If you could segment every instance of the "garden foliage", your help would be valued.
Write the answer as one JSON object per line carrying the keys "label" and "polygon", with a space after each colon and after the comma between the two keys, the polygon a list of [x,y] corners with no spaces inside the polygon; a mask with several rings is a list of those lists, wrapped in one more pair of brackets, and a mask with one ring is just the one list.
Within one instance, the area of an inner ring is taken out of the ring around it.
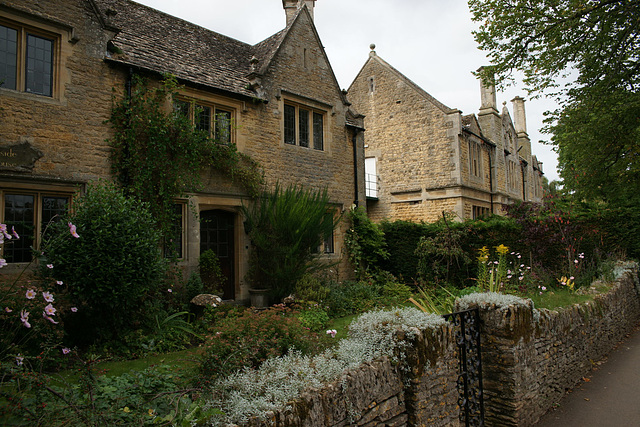
{"label": "garden foliage", "polygon": [[293,292],[296,283],[306,274],[326,267],[326,263],[318,259],[318,249],[326,239],[330,238],[340,219],[334,213],[326,190],[318,191],[309,190],[300,186],[292,185],[284,189],[277,185],[273,191],[266,191],[249,206],[242,206],[245,219],[245,228],[251,240],[252,248],[250,258],[249,279],[254,288],[269,289],[273,298],[277,301]]}
{"label": "garden foliage", "polygon": [[63,291],[78,308],[78,312],[66,318],[65,330],[74,343],[87,343],[99,338],[109,339],[121,336],[141,320],[144,301],[158,291],[165,271],[165,264],[160,252],[160,236],[145,203],[124,196],[114,184],[100,183],[89,186],[85,195],[76,201],[74,211],[68,219],[76,226],[81,238],[76,238],[70,234],[67,221],[60,221],[52,225],[49,239],[45,242],[41,267],[44,277],[52,274],[64,285],[56,285],[58,292]]}

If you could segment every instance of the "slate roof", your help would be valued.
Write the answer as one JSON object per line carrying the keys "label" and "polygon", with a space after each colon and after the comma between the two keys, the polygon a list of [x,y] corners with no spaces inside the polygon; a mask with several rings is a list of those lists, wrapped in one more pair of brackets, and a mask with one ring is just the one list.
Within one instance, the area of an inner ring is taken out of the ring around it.
{"label": "slate roof", "polygon": [[128,0],[92,0],[97,7],[105,24],[118,30],[111,43],[123,53],[112,54],[107,60],[156,72],[174,74],[177,78],[223,91],[255,98],[257,94],[249,88],[249,80],[247,76],[252,72],[250,60],[254,55],[259,61],[256,68],[264,70],[274,55],[287,32],[287,28],[254,46],[215,32],[157,10]]}

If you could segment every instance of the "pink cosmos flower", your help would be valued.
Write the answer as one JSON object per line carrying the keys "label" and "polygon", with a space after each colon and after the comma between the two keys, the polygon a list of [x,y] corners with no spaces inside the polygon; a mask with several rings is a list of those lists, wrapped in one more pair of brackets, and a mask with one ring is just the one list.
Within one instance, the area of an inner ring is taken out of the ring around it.
{"label": "pink cosmos flower", "polygon": [[69,354],[72,351],[68,348],[62,348],[62,353],[65,355]]}
{"label": "pink cosmos flower", "polygon": [[54,301],[54,297],[51,293],[47,292],[43,292],[42,294],[45,301],[50,303]]}
{"label": "pink cosmos flower", "polygon": [[76,230],[76,226],[69,222],[68,225],[70,229],[70,232],[73,237],[77,238],[81,237],[77,234]]}
{"label": "pink cosmos flower", "polygon": [[6,239],[10,240],[13,237],[7,232],[7,228],[6,224],[0,224],[0,231]]}
{"label": "pink cosmos flower", "polygon": [[53,264],[47,264],[46,267],[50,269],[53,269],[54,268]]}
{"label": "pink cosmos flower", "polygon": [[59,323],[52,318],[48,316],[47,316],[46,312],[43,312],[43,318],[49,321],[54,324],[58,324]]}
{"label": "pink cosmos flower", "polygon": [[75,313],[76,312],[78,311],[77,307],[71,307],[70,310]]}
{"label": "pink cosmos flower", "polygon": [[19,235],[18,234],[15,230],[14,226],[12,226],[12,234],[14,238],[15,236],[15,239],[20,239]]}
{"label": "pink cosmos flower", "polygon": [[13,311],[13,310],[8,307],[5,307],[5,312],[10,313]]}
{"label": "pink cosmos flower", "polygon": [[34,289],[29,289],[26,293],[26,295],[25,295],[27,299],[34,299],[37,294]]}
{"label": "pink cosmos flower", "polygon": [[28,321],[29,313],[24,310],[22,310],[21,313],[21,321],[25,327],[30,328],[32,327]]}
{"label": "pink cosmos flower", "polygon": [[24,357],[22,357],[19,353],[15,358],[17,366],[22,366],[23,364]]}
{"label": "pink cosmos flower", "polygon": [[327,329],[326,334],[331,336],[332,338],[336,338],[335,337],[337,333],[338,332],[334,329],[330,330],[328,330]]}
{"label": "pink cosmos flower", "polygon": [[55,282],[59,285],[63,285],[63,281],[58,280],[58,281]]}
{"label": "pink cosmos flower", "polygon": [[55,314],[57,310],[51,305],[53,304],[48,304],[45,308],[45,313],[50,316],[56,315]]}
{"label": "pink cosmos flower", "polygon": [[1,259],[0,257],[0,268],[5,267],[3,266],[7,265],[7,263],[5,259]]}

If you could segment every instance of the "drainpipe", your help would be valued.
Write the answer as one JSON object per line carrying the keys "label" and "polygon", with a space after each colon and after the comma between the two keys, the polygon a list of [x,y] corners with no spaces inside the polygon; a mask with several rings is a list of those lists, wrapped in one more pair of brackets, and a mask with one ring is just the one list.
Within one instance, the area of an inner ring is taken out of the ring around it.
{"label": "drainpipe", "polygon": [[[128,73],[127,79],[125,85],[127,100],[131,101],[132,93],[132,83],[134,72],[133,68],[129,68]],[[130,180],[128,172],[125,170],[122,177],[122,183],[124,187],[128,186]],[[126,143],[123,149],[123,156],[126,160],[129,156],[129,151],[128,146]],[[129,114],[127,111],[127,122],[129,122]],[[127,124],[128,128],[130,126]]]}

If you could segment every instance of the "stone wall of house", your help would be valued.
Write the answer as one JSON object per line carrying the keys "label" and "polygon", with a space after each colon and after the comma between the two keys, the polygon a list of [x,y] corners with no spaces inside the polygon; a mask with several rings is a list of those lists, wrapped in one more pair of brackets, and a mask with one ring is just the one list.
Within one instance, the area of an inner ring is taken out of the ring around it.
{"label": "stone wall of house", "polygon": [[2,179],[16,181],[25,180],[52,183],[81,183],[110,176],[109,145],[106,140],[110,135],[110,127],[104,123],[110,116],[112,88],[123,91],[126,76],[111,68],[102,60],[105,54],[102,50],[107,43],[109,34],[100,25],[88,2],[70,1],[46,2],[30,0],[23,0],[12,3],[13,9],[4,9],[2,15],[13,24],[38,28],[48,32],[55,39],[56,59],[53,82],[53,96],[49,97],[23,92],[1,89],[0,104],[0,145],[4,147],[25,142],[43,155],[28,172],[2,167]]}
{"label": "stone wall of house", "polygon": [[[534,309],[528,300],[508,299],[494,293],[480,298],[459,300],[458,309],[478,307],[480,312],[485,419],[486,426],[531,426],[591,369],[592,362],[605,356],[640,321],[640,287],[636,263],[625,271],[608,293],[596,295],[593,301],[553,311]],[[363,365],[319,390],[309,390],[282,412],[270,413],[267,420],[252,419],[247,426],[343,426],[347,425],[370,426],[460,426],[457,389],[457,348],[453,326],[448,324],[439,328],[419,331],[401,363],[393,363],[386,357]]]}

